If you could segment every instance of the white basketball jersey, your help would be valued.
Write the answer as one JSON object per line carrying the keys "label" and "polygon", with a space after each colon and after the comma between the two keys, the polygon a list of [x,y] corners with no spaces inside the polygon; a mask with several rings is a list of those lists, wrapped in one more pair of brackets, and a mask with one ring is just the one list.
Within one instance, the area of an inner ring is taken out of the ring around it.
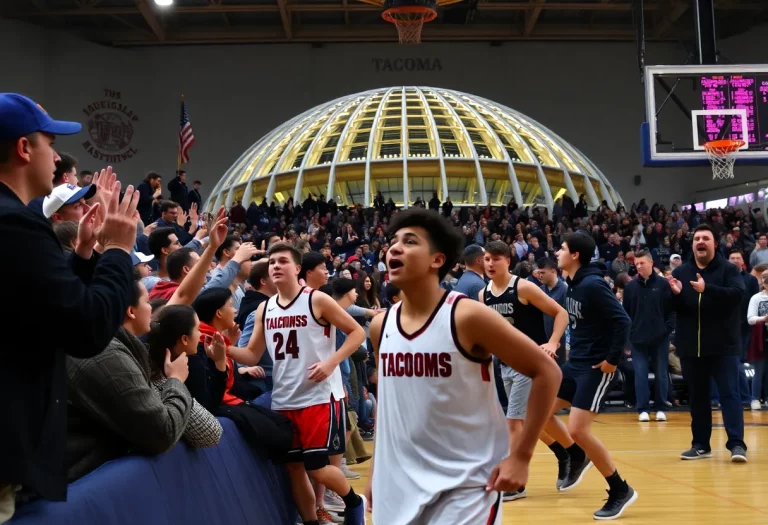
{"label": "white basketball jersey", "polygon": [[419,524],[422,513],[444,493],[456,488],[484,490],[493,468],[509,454],[508,430],[496,390],[491,360],[480,360],[470,355],[458,342],[454,318],[456,304],[467,297],[453,291],[444,297],[424,327],[410,335],[405,334],[400,323],[401,303],[396,304],[387,313],[383,324],[379,347],[377,424],[375,442],[375,464],[373,480],[374,523]]}
{"label": "white basketball jersey", "polygon": [[263,320],[267,349],[273,361],[273,375],[272,408],[283,410],[304,408],[315,405],[330,402],[331,394],[331,385],[330,378],[318,383],[308,379],[310,372],[308,368],[313,364],[329,359],[336,351],[336,334],[332,326],[322,324],[315,318],[311,305],[313,290],[304,286],[297,296],[285,307],[278,302],[278,295],[271,296],[265,307]]}

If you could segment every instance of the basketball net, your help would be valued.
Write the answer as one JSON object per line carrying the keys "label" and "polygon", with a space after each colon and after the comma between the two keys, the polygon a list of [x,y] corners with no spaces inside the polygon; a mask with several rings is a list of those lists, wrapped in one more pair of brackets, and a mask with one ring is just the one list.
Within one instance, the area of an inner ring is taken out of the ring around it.
{"label": "basketball net", "polygon": [[400,44],[417,44],[421,43],[421,37],[424,21],[424,16],[420,13],[413,13],[408,12],[404,13],[392,13],[392,19],[397,29],[399,37]]}
{"label": "basketball net", "polygon": [[383,18],[396,26],[401,44],[417,44],[421,43],[421,37],[424,23],[432,21],[436,18],[436,12],[430,8],[419,6],[403,6],[387,9],[382,15]]}
{"label": "basketball net", "polygon": [[717,140],[708,142],[703,145],[706,151],[712,166],[713,172],[713,180],[720,179],[734,179],[734,166],[736,158],[735,154],[746,143],[740,140]]}

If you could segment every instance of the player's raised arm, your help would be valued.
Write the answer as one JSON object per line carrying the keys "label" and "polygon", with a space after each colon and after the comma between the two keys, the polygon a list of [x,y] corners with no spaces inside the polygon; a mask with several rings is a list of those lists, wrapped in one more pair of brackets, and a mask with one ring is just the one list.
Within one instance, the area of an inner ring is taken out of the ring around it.
{"label": "player's raised arm", "polygon": [[554,319],[553,331],[548,343],[541,345],[541,348],[551,356],[556,357],[556,353],[562,337],[567,327],[569,320],[566,310],[534,284],[525,280],[521,280],[518,285],[518,293],[521,298],[541,311]]}
{"label": "player's raised arm", "polygon": [[348,336],[342,346],[328,360],[311,365],[309,379],[318,382],[325,380],[340,363],[352,355],[364,342],[366,337],[363,328],[347,313],[342,309],[334,299],[319,291],[313,291],[311,299],[311,305],[316,317],[341,330]]}
{"label": "player's raised arm", "polygon": [[475,301],[462,300],[456,306],[455,319],[458,341],[465,350],[475,349],[476,357],[486,357],[489,353],[497,356],[505,363],[515,370],[531,378],[532,384],[528,405],[527,415],[520,438],[517,442],[515,454],[520,461],[526,463],[530,460],[540,433],[551,412],[560,383],[561,373],[556,363],[529,338],[509,324],[503,317],[493,310]]}
{"label": "player's raised arm", "polygon": [[234,347],[229,347],[228,352],[230,356],[239,363],[249,366],[256,366],[259,362],[266,348],[266,344],[263,321],[267,300],[258,306],[255,315],[253,332],[246,348]]}

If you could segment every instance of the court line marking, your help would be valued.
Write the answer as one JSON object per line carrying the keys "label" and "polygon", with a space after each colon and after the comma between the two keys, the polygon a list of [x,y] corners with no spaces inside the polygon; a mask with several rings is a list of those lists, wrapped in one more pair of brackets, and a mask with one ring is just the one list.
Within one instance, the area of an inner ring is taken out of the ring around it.
{"label": "court line marking", "polygon": [[760,508],[721,495],[717,493],[706,490],[689,483],[676,479],[667,476],[623,461],[612,458],[614,462],[620,464],[633,468],[642,472],[692,489],[714,498],[729,502],[739,507],[742,507],[750,509],[761,514],[768,515],[768,512]]}

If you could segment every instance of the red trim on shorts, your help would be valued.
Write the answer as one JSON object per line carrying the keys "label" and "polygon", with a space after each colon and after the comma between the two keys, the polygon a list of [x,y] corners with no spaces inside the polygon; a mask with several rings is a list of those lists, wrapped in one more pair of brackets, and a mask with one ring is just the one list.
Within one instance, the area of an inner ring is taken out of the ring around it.
{"label": "red trim on shorts", "polygon": [[337,409],[335,402],[333,404],[329,402],[299,409],[277,411],[290,419],[293,424],[293,437],[291,450],[299,450],[303,452],[328,451],[331,435],[331,423]]}
{"label": "red trim on shorts", "polygon": [[496,502],[492,505],[489,517],[485,525],[494,525],[498,515],[498,511],[501,500],[502,493],[499,491]]}

